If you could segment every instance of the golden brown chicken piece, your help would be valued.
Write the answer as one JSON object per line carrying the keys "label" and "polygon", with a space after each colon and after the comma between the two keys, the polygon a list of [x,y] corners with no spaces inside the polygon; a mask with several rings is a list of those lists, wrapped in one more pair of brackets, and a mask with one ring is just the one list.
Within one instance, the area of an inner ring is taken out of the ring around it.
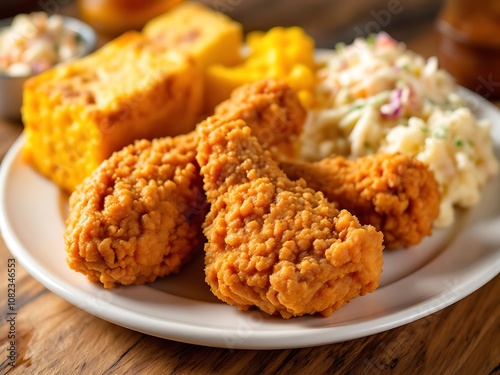
{"label": "golden brown chicken piece", "polygon": [[243,119],[258,139],[263,148],[271,150],[274,157],[281,159],[291,158],[295,157],[298,151],[298,137],[302,132],[304,122],[306,117],[306,113],[295,92],[288,87],[285,82],[272,80],[264,80],[242,86],[232,92],[230,100],[226,100],[216,107],[215,114],[218,118],[230,120]]}
{"label": "golden brown chicken piece", "polygon": [[181,265],[187,261],[204,240],[199,229],[205,215],[207,207],[195,158],[196,137],[192,134],[170,138],[164,138],[151,141],[142,140],[126,147],[103,162],[94,173],[80,184],[70,198],[70,209],[65,236],[67,260],[71,268],[85,274],[90,280],[102,282],[107,289],[118,285],[139,284],[153,281],[158,277],[178,271]]}
{"label": "golden brown chicken piece", "polygon": [[377,287],[382,270],[382,234],[370,226],[361,226],[355,216],[344,210],[340,211],[320,193],[306,187],[304,180],[292,182],[278,166],[269,152],[263,149],[244,121],[219,122],[214,119],[209,119],[197,126],[199,138],[196,158],[201,168],[207,200],[211,207],[204,224],[204,232],[208,240],[205,246],[206,281],[215,295],[222,300],[243,310],[255,306],[270,314],[279,314],[285,318],[317,313],[327,316],[355,297],[374,291]]}
{"label": "golden brown chicken piece", "polygon": [[356,215],[362,224],[371,224],[384,233],[384,245],[388,248],[407,247],[419,243],[423,237],[432,233],[433,222],[439,213],[440,194],[438,185],[433,174],[423,163],[408,155],[381,153],[352,160],[348,160],[342,157],[328,158],[315,163],[285,162],[280,165],[291,180],[303,178],[311,188],[322,191],[328,199],[337,203],[339,208],[345,209]]}
{"label": "golden brown chicken piece", "polygon": [[[204,239],[201,227],[207,208],[196,158],[197,133],[191,133],[173,138],[162,138],[151,141],[141,140],[115,153],[101,164],[98,169],[77,188],[70,198],[70,209],[65,236],[68,264],[75,270],[87,275],[90,280],[102,282],[107,289],[117,285],[141,284],[177,271],[201,245]],[[293,91],[284,83],[268,80],[245,86],[235,92],[232,98],[217,110],[217,116],[228,120],[242,118],[249,121],[256,133],[262,135],[261,141],[268,147],[288,148],[290,136],[299,134],[305,113]]]}

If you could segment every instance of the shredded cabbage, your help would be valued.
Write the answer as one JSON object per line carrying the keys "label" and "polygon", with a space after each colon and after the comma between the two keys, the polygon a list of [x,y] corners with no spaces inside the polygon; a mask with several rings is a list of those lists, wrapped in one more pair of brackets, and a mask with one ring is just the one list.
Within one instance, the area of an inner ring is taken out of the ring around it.
{"label": "shredded cabbage", "polygon": [[397,42],[385,33],[381,33],[370,39],[357,38],[350,46],[340,45],[324,60],[324,67],[318,71],[319,82],[316,92],[320,106],[309,113],[302,139],[302,158],[309,160],[318,160],[331,155],[342,155],[354,158],[378,152],[402,152],[409,153],[429,166],[440,186],[442,197],[440,214],[435,223],[436,226],[448,226],[454,222],[454,206],[471,207],[479,201],[481,188],[498,170],[498,163],[494,156],[489,122],[477,119],[459,94],[458,87],[448,73],[438,68],[438,60],[434,57],[427,59],[407,49],[405,45]]}

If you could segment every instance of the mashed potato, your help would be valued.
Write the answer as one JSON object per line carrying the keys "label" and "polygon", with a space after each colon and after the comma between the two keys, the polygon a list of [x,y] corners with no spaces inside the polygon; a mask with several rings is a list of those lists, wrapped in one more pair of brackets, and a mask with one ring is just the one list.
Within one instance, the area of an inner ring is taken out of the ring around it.
{"label": "mashed potato", "polygon": [[356,40],[351,46],[338,45],[334,53],[325,60],[325,66],[318,73],[320,82],[316,90],[320,107],[310,111],[302,138],[302,157],[308,160],[317,160],[330,155],[340,154],[354,158],[381,151],[390,152],[402,151],[411,154],[428,165],[440,186],[442,197],[439,216],[435,222],[435,226],[448,226],[454,222],[454,206],[468,208],[476,204],[480,197],[480,188],[498,171],[498,163],[494,156],[489,121],[477,120],[458,92],[458,88],[449,74],[439,69],[436,58],[426,59],[406,49],[405,45],[396,42],[386,34],[382,33],[374,37]]}

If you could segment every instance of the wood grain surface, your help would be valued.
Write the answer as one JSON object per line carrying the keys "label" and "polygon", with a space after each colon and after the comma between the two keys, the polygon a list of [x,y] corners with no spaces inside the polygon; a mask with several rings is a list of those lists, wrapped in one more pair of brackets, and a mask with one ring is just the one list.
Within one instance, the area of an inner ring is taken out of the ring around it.
{"label": "wood grain surface", "polygon": [[[8,336],[9,328],[7,304],[7,263],[12,256],[0,236],[0,374],[305,374],[482,374],[487,375],[500,374],[500,308],[499,304],[500,280],[498,276],[480,289],[458,302],[438,312],[404,326],[381,333],[346,342],[309,348],[265,351],[219,349],[185,344],[153,337],[120,327],[95,317],[75,307],[49,291],[28,274],[17,261],[16,268],[16,347],[17,357],[15,367],[9,366],[8,353],[9,343]],[[275,1],[215,0],[205,2],[215,7],[225,4],[233,7],[228,13],[244,24],[246,30],[268,28],[276,23],[301,25],[325,47],[337,40],[351,41],[356,25],[366,25],[373,17],[373,8],[377,11],[387,6],[388,1],[360,2],[320,1],[312,1],[300,12],[301,1]],[[436,54],[435,36],[432,25],[438,8],[435,1],[400,1],[404,11],[394,15],[386,29],[392,29],[392,34],[408,43],[409,47],[426,56]],[[22,125],[0,120],[0,161],[22,130]],[[74,5],[61,7],[61,12],[74,13]]]}

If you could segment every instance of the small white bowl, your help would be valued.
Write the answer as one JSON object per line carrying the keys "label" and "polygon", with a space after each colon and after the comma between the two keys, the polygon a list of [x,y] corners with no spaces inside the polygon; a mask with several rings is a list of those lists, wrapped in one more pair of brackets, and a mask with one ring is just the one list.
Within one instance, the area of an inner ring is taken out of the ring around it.
{"label": "small white bowl", "polygon": [[[16,121],[20,121],[21,115],[20,110],[22,105],[23,87],[26,80],[36,74],[32,74],[27,76],[11,76],[4,73],[0,73],[0,118]],[[97,38],[95,31],[87,24],[77,19],[63,15],[64,27],[77,33],[83,45],[81,52],[76,58],[80,58],[93,52],[96,46]],[[0,20],[0,28],[6,27],[11,25],[13,18]]]}

